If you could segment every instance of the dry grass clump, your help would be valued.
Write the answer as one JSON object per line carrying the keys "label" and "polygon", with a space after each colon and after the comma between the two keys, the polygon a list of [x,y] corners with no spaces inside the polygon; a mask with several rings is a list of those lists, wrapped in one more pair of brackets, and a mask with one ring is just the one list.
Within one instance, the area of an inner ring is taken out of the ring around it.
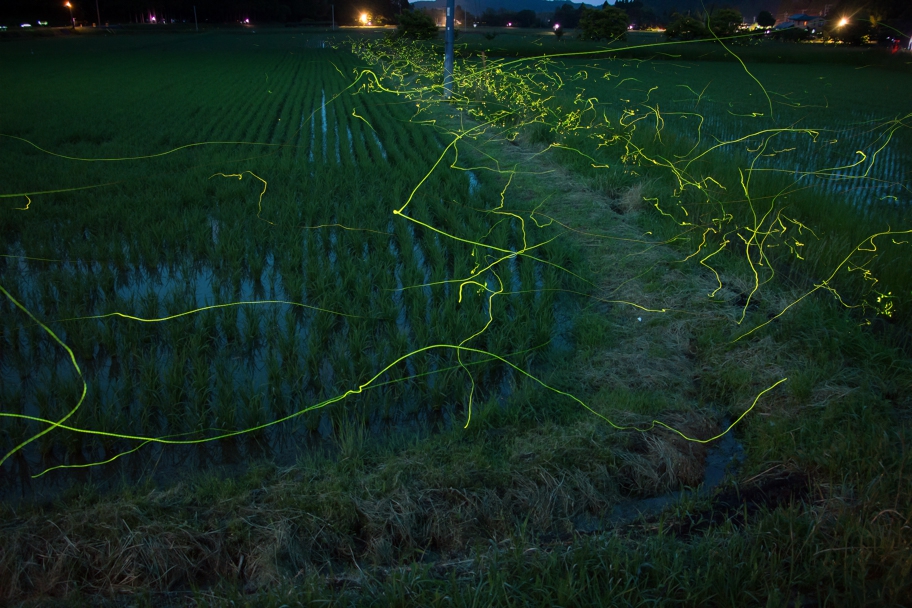
{"label": "dry grass clump", "polygon": [[830,406],[845,399],[849,396],[858,391],[858,387],[847,386],[842,383],[837,383],[831,380],[829,380],[814,388],[808,403],[803,407],[816,408],[825,408]]}
{"label": "dry grass clump", "polygon": [[[622,463],[621,470],[630,484],[627,490],[641,496],[651,496],[685,487],[695,487],[703,481],[705,458],[709,448],[704,444],[686,441],[680,435],[663,430],[635,435],[632,446],[619,452],[619,458]],[[706,438],[718,433],[718,425],[704,416],[690,413],[667,414],[665,421],[689,436],[699,438]]]}
{"label": "dry grass clump", "polygon": [[645,194],[649,184],[641,182],[638,182],[626,190],[616,201],[612,207],[622,215],[635,214],[647,208],[649,204],[645,199]]}
{"label": "dry grass clump", "polygon": [[622,347],[608,348],[596,354],[590,362],[588,367],[582,371],[583,378],[593,387],[624,387],[630,390],[676,390],[681,397],[693,392],[691,364],[683,354],[656,348],[645,339],[633,339]]}
{"label": "dry grass clump", "polygon": [[[794,371],[795,358],[784,355],[782,345],[772,337],[767,335],[756,340],[739,342],[733,345],[727,343],[706,346],[701,352],[701,396],[726,408],[733,415],[738,414],[751,404],[758,394],[778,381],[789,376],[789,371]],[[759,400],[752,411],[754,415],[769,415],[773,410],[782,413],[791,408],[789,393],[785,390],[776,390]]]}
{"label": "dry grass clump", "polygon": [[185,524],[173,516],[156,517],[157,512],[143,513],[139,506],[126,501],[106,502],[94,505],[53,512],[53,519],[38,515],[8,523],[3,527],[4,541],[0,547],[0,584],[4,601],[13,601],[31,597],[63,597],[76,591],[84,593],[114,595],[142,588],[165,590],[192,582],[213,582],[219,578],[236,578],[239,573],[236,554],[231,549],[226,526],[203,527]]}

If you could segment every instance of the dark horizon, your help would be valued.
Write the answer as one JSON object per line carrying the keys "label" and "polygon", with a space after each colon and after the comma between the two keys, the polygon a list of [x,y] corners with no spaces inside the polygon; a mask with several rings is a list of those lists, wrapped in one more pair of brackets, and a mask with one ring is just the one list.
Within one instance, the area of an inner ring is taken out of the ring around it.
{"label": "dark horizon", "polygon": [[[81,23],[95,23],[100,12],[102,23],[132,23],[155,16],[159,23],[163,20],[192,21],[194,17],[194,5],[199,23],[231,23],[245,20],[271,22],[328,21],[332,18],[334,5],[336,23],[354,23],[362,11],[390,17],[409,4],[406,0],[218,0],[84,0],[71,0],[74,18]],[[70,23],[70,13],[63,0],[8,0],[0,9],[0,24],[11,26],[21,21],[47,21],[50,26],[62,26]]]}
{"label": "dark horizon", "polygon": [[[332,6],[335,5],[335,18],[338,23],[354,23],[362,11],[392,18],[410,3],[406,0],[191,0],[96,0],[86,0],[72,0],[72,16],[80,23],[95,23],[99,12],[103,23],[134,23],[154,16],[159,20],[191,21],[195,4],[198,21],[202,23],[225,23],[245,20],[281,22],[316,21],[329,21],[332,17]],[[46,21],[51,25],[63,26],[70,23],[70,13],[63,0],[8,0],[0,10],[0,23],[11,27],[18,21]],[[534,10],[538,13],[555,11],[564,4],[599,6],[603,3],[596,0],[573,2],[559,0],[457,0],[456,5],[462,4],[469,11],[479,15],[487,9]],[[767,10],[775,14],[780,4],[789,4],[791,0],[736,0],[706,4],[706,8],[726,6],[736,7],[746,16],[753,16],[760,10]],[[702,10],[705,3],[700,0],[644,0],[644,4],[659,14]],[[417,8],[443,5],[442,0],[416,0],[413,5]]]}

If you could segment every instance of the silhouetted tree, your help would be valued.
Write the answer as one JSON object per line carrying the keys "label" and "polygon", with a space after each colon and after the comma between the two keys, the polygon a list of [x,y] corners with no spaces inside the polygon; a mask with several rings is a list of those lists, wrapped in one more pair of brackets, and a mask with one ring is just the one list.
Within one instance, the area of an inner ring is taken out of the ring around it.
{"label": "silhouetted tree", "polygon": [[646,6],[642,0],[616,0],[614,7],[623,10],[628,16],[629,22],[639,28],[651,27],[659,24],[659,20],[654,11],[650,8]]}
{"label": "silhouetted tree", "polygon": [[437,34],[438,28],[431,17],[422,11],[408,10],[398,16],[397,36],[421,40],[433,39]]}
{"label": "silhouetted tree", "polygon": [[718,37],[730,36],[737,32],[742,22],[742,16],[740,12],[734,9],[726,8],[715,10],[710,16],[709,21],[709,25],[713,33]]}
{"label": "silhouetted tree", "polygon": [[683,15],[676,13],[672,15],[672,20],[666,29],[666,34],[670,39],[686,40],[690,40],[709,36],[709,32],[704,22],[689,15]]}
{"label": "silhouetted tree", "polygon": [[764,27],[773,27],[776,23],[776,19],[769,12],[764,10],[765,11],[760,11],[756,17],[756,22],[759,26]]}
{"label": "silhouetted tree", "polygon": [[528,9],[517,12],[513,20],[514,24],[520,27],[524,27],[528,28],[536,26],[538,23],[538,19],[535,12]]}
{"label": "silhouetted tree", "polygon": [[629,21],[627,14],[623,11],[607,4],[607,1],[600,10],[584,8],[580,23],[582,31],[580,38],[585,39],[595,40],[606,39],[622,39],[626,34]]}
{"label": "silhouetted tree", "polygon": [[560,24],[561,27],[565,29],[576,28],[579,24],[583,8],[583,4],[576,8],[571,4],[567,3],[564,4],[555,11],[553,17],[553,23]]}

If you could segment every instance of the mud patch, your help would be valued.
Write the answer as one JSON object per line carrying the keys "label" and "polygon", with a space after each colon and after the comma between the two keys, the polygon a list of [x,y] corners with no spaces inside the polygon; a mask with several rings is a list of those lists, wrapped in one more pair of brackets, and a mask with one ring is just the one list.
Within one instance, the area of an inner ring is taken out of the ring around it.
{"label": "mud patch", "polygon": [[713,497],[708,508],[690,513],[672,522],[667,531],[682,539],[687,539],[704,534],[712,528],[727,522],[737,529],[742,528],[752,516],[764,511],[769,511],[806,501],[810,492],[810,479],[802,472],[785,472],[776,476],[766,478],[753,485],[726,490]]}

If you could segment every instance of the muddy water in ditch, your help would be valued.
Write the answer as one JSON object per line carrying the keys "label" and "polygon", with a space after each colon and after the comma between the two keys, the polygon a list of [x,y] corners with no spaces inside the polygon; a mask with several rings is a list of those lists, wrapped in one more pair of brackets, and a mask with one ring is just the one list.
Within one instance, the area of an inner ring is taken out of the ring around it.
{"label": "muddy water in ditch", "polygon": [[[591,533],[631,523],[641,518],[648,518],[658,515],[667,507],[685,498],[710,496],[727,475],[735,475],[743,461],[744,455],[743,447],[731,431],[711,445],[706,455],[703,482],[696,488],[687,488],[670,492],[657,496],[627,501],[615,505],[611,512],[600,517],[586,514],[577,517],[574,522],[575,530],[582,533]],[[721,427],[726,429],[731,423],[727,420],[722,420]]]}

